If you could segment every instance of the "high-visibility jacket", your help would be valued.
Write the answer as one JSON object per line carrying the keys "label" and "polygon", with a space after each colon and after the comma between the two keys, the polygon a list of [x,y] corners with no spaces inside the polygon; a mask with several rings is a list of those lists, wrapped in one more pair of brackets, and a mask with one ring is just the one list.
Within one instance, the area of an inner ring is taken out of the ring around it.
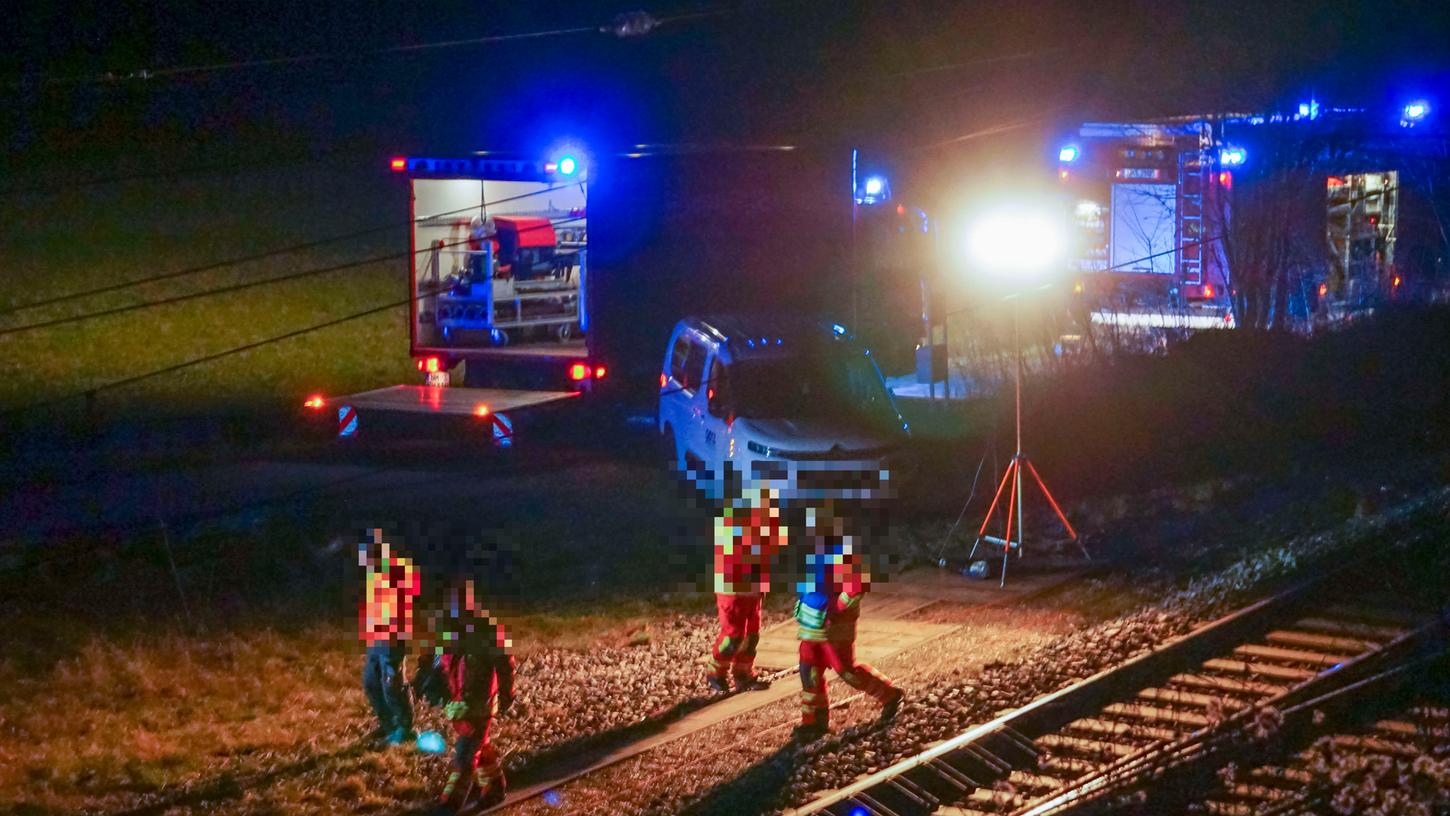
{"label": "high-visibility jacket", "polygon": [[413,612],[414,600],[419,592],[418,570],[411,560],[403,557],[391,557],[378,567],[367,569],[364,600],[360,612],[361,639],[370,644],[394,642],[411,639],[413,631]]}
{"label": "high-visibility jacket", "polygon": [[515,661],[510,652],[509,642],[502,625],[485,616],[476,616],[473,620],[474,632],[464,636],[462,641],[446,646],[439,662],[448,686],[448,702],[445,706],[446,715],[453,720],[479,721],[497,715],[499,697],[513,697]]}
{"label": "high-visibility jacket", "polygon": [[770,515],[770,511],[762,508],[750,509],[727,508],[716,520],[714,530],[714,557],[715,593],[728,595],[761,594],[769,591],[770,576],[769,569],[770,561],[786,543],[786,529],[779,517]]}
{"label": "high-visibility jacket", "polygon": [[840,540],[826,540],[816,551],[807,556],[806,580],[799,584],[800,597],[795,606],[799,638],[803,640],[841,642],[854,640],[862,601],[866,589],[859,558],[854,552],[847,554]]}

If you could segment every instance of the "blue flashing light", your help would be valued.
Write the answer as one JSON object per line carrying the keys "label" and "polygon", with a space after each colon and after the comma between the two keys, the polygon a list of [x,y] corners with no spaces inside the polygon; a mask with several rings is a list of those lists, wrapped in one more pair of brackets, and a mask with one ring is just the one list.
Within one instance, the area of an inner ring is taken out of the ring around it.
{"label": "blue flashing light", "polygon": [[572,176],[579,170],[579,164],[576,158],[570,155],[565,155],[560,157],[557,163],[557,172],[562,176]]}
{"label": "blue flashing light", "polygon": [[1060,162],[1065,163],[1070,163],[1074,162],[1080,157],[1081,153],[1080,148],[1075,145],[1066,145],[1059,149],[1058,157]]}
{"label": "blue flashing light", "polygon": [[865,178],[855,192],[855,199],[857,204],[866,205],[873,205],[889,201],[891,197],[891,192],[889,183],[885,177],[880,175],[873,175]]}
{"label": "blue flashing light", "polygon": [[555,790],[549,789],[542,794],[543,801],[550,807],[558,807],[562,801],[561,795]]}
{"label": "blue flashing light", "polygon": [[1431,109],[1429,103],[1424,100],[1416,100],[1406,104],[1403,109],[1403,117],[1402,124],[1418,122],[1427,117]]}
{"label": "blue flashing light", "polygon": [[416,742],[418,750],[424,753],[431,754],[442,754],[446,749],[446,744],[444,739],[437,731],[424,731],[418,735]]}
{"label": "blue flashing light", "polygon": [[834,334],[838,336],[846,335],[846,328],[838,324],[833,324],[832,327]]}
{"label": "blue flashing light", "polygon": [[869,816],[869,812],[863,807],[857,806],[850,811],[850,816]]}
{"label": "blue flashing light", "polygon": [[1220,150],[1220,163],[1226,167],[1239,166],[1245,163],[1246,159],[1246,152],[1244,148],[1233,146],[1227,146]]}

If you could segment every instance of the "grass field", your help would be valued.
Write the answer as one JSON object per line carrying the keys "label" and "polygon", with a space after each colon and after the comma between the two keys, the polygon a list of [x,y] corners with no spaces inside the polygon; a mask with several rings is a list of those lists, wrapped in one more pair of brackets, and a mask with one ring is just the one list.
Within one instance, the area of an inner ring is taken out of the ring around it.
{"label": "grass field", "polygon": [[[0,329],[125,306],[407,250],[405,191],[392,179],[336,161],[136,181],[0,198],[0,312]],[[198,357],[404,299],[407,295],[406,259],[394,259],[312,277],[49,328],[0,336],[0,410],[79,392]],[[335,391],[390,381],[414,374],[407,356],[406,309],[401,308],[105,393],[104,406],[145,405],[148,410],[204,411],[211,406],[289,401],[312,390]],[[313,249],[35,309],[9,310],[37,301],[391,223],[397,228]]]}

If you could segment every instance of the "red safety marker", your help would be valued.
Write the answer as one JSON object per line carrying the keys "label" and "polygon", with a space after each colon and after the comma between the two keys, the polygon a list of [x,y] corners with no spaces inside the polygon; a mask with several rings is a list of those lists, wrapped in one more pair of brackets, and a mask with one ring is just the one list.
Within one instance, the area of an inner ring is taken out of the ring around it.
{"label": "red safety marker", "polygon": [[499,447],[511,447],[513,439],[513,429],[511,420],[505,415],[500,413],[492,413],[488,415],[490,421],[493,444]]}
{"label": "red safety marker", "polygon": [[349,437],[355,435],[358,429],[358,417],[355,409],[351,406],[341,406],[338,412],[338,437]]}

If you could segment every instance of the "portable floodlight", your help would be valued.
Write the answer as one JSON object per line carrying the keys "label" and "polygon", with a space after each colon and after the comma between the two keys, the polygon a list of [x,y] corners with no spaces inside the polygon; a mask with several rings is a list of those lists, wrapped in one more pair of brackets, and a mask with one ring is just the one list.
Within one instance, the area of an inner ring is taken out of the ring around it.
{"label": "portable floodlight", "polygon": [[[1065,258],[1065,217],[1046,208],[1019,208],[999,211],[986,216],[970,226],[965,234],[967,255],[972,265],[1010,291],[1015,362],[1014,374],[1016,449],[1006,468],[968,557],[971,562],[979,546],[993,545],[1002,547],[1001,586],[1005,586],[1008,559],[1014,549],[1021,555],[1023,540],[1023,470],[1028,472],[1072,541],[1076,542],[1087,559],[1090,555],[1022,448],[1021,389],[1023,358],[1019,326],[1019,302],[1028,291],[1039,288],[1050,273],[1063,269]],[[988,529],[1005,495],[1006,499],[1003,536],[988,535]]]}

